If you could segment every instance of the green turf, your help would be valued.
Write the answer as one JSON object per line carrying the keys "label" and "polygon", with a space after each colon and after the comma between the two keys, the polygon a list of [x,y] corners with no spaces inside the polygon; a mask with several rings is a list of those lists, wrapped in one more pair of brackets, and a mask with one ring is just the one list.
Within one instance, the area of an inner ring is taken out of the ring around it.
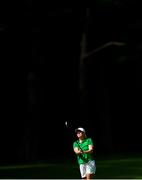
{"label": "green turf", "polygon": [[[77,178],[75,179],[80,178],[80,176],[78,166],[76,163],[48,164],[47,162],[45,163],[38,163],[29,165],[5,166],[0,166],[0,178],[12,179],[24,179],[22,178],[29,179],[36,179],[36,178],[40,179],[44,178],[45,179],[68,179],[73,178],[71,179]],[[142,179],[142,156],[128,156],[130,157],[122,156],[110,156],[112,157],[104,158],[97,158],[96,161],[97,169],[96,174],[96,178],[99,179],[126,179],[124,178],[131,179]]]}
{"label": "green turf", "polygon": [[6,179],[12,178],[16,178],[21,179],[25,178],[26,179],[30,179],[39,178],[39,179],[43,178],[48,179],[53,178],[58,179],[58,178],[62,179],[67,178],[75,178],[79,177],[77,166],[65,164],[38,164],[36,165],[29,165],[9,167],[4,167],[0,168],[0,178],[8,178]]}

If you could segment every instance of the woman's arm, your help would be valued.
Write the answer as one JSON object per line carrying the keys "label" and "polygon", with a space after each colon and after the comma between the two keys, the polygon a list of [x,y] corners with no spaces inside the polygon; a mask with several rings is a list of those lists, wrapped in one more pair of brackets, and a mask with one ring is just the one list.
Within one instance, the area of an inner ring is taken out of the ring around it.
{"label": "woman's arm", "polygon": [[91,154],[93,153],[93,149],[94,149],[93,145],[89,145],[89,149],[85,151],[83,151],[83,155],[84,154],[88,153]]}
{"label": "woman's arm", "polygon": [[79,148],[75,147],[74,150],[75,153],[78,154],[82,154],[82,152]]}

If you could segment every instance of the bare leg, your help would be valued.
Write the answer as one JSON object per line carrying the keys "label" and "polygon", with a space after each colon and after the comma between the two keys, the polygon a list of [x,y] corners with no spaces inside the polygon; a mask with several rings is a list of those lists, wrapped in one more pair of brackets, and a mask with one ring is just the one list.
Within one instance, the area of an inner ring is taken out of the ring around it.
{"label": "bare leg", "polygon": [[94,174],[87,174],[87,180],[93,179],[94,178]]}

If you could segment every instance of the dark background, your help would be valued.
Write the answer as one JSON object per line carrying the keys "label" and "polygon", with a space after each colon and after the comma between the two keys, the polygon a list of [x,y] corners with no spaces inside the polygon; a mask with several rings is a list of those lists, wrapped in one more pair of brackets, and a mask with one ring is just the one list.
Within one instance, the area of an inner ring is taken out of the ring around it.
{"label": "dark background", "polygon": [[[82,126],[86,129],[88,136],[92,137],[94,141],[97,154],[103,154],[127,152],[142,152],[141,137],[141,128],[140,124],[141,120],[142,82],[141,66],[142,68],[141,57],[142,53],[141,46],[141,35],[142,21],[138,2],[130,1],[95,1],[94,7],[89,8],[89,15],[86,19],[86,8],[51,8],[43,2],[35,2],[25,1],[18,4],[5,4],[1,16],[0,32],[1,66],[1,126],[0,135],[1,139],[0,158],[2,164],[9,163],[51,160],[52,161],[63,160],[67,158],[73,159],[72,144],[75,139],[74,128]],[[109,42],[124,42],[123,46],[117,45],[113,43],[84,59],[84,65],[83,78],[84,88],[83,93],[80,93],[79,78],[81,44],[82,32],[86,32],[86,51],[90,52]],[[65,126],[65,121],[70,121],[72,125],[73,130],[69,133]]]}

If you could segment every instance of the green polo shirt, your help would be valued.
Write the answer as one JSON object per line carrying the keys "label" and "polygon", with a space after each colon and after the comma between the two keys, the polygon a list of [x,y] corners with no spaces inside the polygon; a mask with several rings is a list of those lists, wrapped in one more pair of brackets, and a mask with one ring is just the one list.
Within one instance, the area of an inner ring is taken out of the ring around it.
{"label": "green polo shirt", "polygon": [[[77,147],[77,148],[81,149],[80,148],[84,151],[89,150],[89,145],[93,145],[93,142],[91,138],[87,138],[85,139],[81,142],[78,141],[80,140],[75,141],[73,144],[73,148]],[[78,164],[83,164],[91,160],[94,160],[93,154],[85,153],[87,154],[83,154],[77,155]]]}

